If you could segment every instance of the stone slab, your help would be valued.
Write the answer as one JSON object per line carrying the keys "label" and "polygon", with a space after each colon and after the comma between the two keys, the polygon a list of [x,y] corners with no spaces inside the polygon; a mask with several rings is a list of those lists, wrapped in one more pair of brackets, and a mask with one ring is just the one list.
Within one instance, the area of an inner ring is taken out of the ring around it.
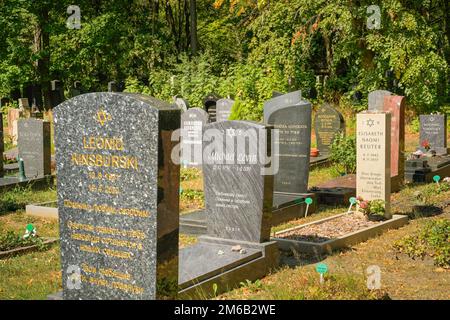
{"label": "stone slab", "polygon": [[[47,206],[45,205],[50,203],[42,203],[40,204],[34,204],[26,205],[25,209],[26,211],[26,215],[42,218],[48,219],[52,219],[57,220],[58,218],[58,208]],[[56,202],[51,202],[51,203],[55,203]]]}
{"label": "stone slab", "polygon": [[348,247],[378,236],[387,230],[399,228],[408,223],[408,216],[404,215],[393,215],[391,219],[379,223],[379,224],[335,238],[320,243],[285,239],[276,237],[285,232],[300,229],[312,225],[318,224],[338,218],[343,215],[346,215],[347,213],[338,215],[312,222],[307,224],[277,232],[271,241],[276,241],[280,250],[288,252],[293,252],[313,254],[319,255],[324,254],[330,254],[335,250]]}

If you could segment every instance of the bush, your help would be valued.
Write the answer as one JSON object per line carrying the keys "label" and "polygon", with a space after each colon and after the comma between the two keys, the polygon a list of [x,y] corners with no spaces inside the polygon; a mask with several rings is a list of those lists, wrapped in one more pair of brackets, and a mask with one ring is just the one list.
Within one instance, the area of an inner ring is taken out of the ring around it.
{"label": "bush", "polygon": [[0,232],[0,251],[5,251],[12,250],[17,248],[30,246],[34,245],[38,245],[39,249],[43,249],[43,240],[36,236],[32,236],[25,238],[25,239],[18,234],[12,231],[8,231],[2,235]]}
{"label": "bush", "polygon": [[450,219],[441,219],[428,222],[416,235],[409,235],[398,241],[394,244],[394,248],[400,253],[404,253],[413,258],[417,257],[424,258],[428,256],[432,257],[436,266],[447,268],[450,267]]}
{"label": "bush", "polygon": [[331,147],[331,152],[330,159],[339,174],[351,174],[356,172],[356,136],[349,136],[347,137],[342,133],[335,137]]}

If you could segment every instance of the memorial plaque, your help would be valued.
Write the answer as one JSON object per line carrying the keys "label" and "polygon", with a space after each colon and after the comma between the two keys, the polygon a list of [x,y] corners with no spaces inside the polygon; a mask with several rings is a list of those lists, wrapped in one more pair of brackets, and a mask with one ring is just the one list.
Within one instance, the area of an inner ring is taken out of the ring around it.
{"label": "memorial plaque", "polygon": [[147,96],[121,93],[88,93],[71,99],[58,106],[54,111],[56,142],[57,184],[63,288],[63,299],[162,299],[175,297],[178,288],[179,167],[171,159],[171,153],[177,141],[171,141],[172,132],[180,128],[180,111],[177,107]]}
{"label": "memorial plaque", "polygon": [[383,112],[384,110],[384,96],[388,96],[393,94],[389,91],[385,90],[376,90],[371,92],[370,92],[368,96],[368,110],[371,111],[376,111]]}
{"label": "memorial plaque", "polygon": [[316,135],[317,147],[322,155],[328,155],[331,151],[331,146],[336,134],[345,133],[345,122],[343,117],[341,113],[328,104],[324,104],[317,112],[315,118],[315,133]]}
{"label": "memorial plaque", "polygon": [[[0,121],[0,153],[1,157],[0,166],[0,177],[2,177],[4,176],[3,167],[3,162],[4,144],[4,140],[3,125],[3,121]],[[0,111],[0,119],[3,119],[3,115]]]}
{"label": "memorial plaque", "polygon": [[391,177],[399,176],[402,181],[404,176],[405,146],[405,101],[405,97],[401,96],[385,96],[384,101],[384,111],[391,113]]}
{"label": "memorial plaque", "polygon": [[201,166],[202,162],[202,156],[203,126],[207,124],[209,116],[202,108],[191,108],[184,112],[181,116],[181,159],[180,164],[184,166]]}
{"label": "memorial plaque", "polygon": [[217,101],[216,106],[216,120],[217,122],[230,120],[229,119],[232,111],[232,107],[234,103],[234,101],[229,99],[221,99]]}
{"label": "memorial plaque", "polygon": [[423,142],[428,141],[431,149],[436,151],[437,154],[442,155],[447,154],[447,115],[420,115],[420,145],[422,151],[427,151],[423,147]]}
{"label": "memorial plaque", "polygon": [[390,151],[391,123],[391,113],[380,113],[366,112],[357,114],[357,162],[356,195],[366,200],[381,200],[385,201],[385,218],[391,218],[390,205],[391,181],[390,165],[391,161]]}
{"label": "memorial plaque", "polygon": [[279,146],[273,150],[278,150],[278,154],[274,152],[274,156],[278,157],[279,165],[279,169],[275,176],[274,189],[275,193],[292,194],[301,194],[307,192],[309,173],[311,138],[311,105],[307,100],[302,100],[300,90],[267,100],[264,105],[264,119],[266,124],[273,125],[278,131],[279,136],[275,143]]}
{"label": "memorial plaque", "polygon": [[38,119],[20,119],[18,122],[18,145],[19,157],[23,159],[24,163],[25,175],[28,179],[50,175],[51,173],[51,153],[50,146],[51,142],[50,129],[50,122]]}
{"label": "memorial plaque", "polygon": [[270,164],[266,155],[270,155],[271,130],[262,124],[245,121],[222,121],[204,126],[203,168],[208,235],[218,238],[254,242],[268,241],[270,237],[270,219],[273,201],[273,176],[268,168]]}

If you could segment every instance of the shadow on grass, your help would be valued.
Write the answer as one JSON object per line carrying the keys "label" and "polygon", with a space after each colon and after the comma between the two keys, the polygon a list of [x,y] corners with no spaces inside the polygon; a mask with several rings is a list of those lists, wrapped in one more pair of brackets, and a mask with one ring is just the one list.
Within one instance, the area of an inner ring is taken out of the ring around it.
{"label": "shadow on grass", "polygon": [[402,213],[406,215],[407,215],[409,219],[414,219],[432,217],[437,216],[443,214],[444,210],[442,206],[428,205],[417,205],[413,206],[410,212]]}

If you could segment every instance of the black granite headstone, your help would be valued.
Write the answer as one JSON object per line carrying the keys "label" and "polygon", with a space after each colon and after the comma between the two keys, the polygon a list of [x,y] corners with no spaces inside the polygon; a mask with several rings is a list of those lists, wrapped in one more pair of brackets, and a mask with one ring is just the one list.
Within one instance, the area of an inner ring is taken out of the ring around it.
{"label": "black granite headstone", "polygon": [[216,120],[216,104],[217,102],[220,98],[214,94],[210,94],[206,96],[203,101],[204,109],[209,115],[209,118],[210,122],[215,122]]}
{"label": "black granite headstone", "polygon": [[328,104],[324,104],[317,112],[315,118],[315,130],[317,145],[317,147],[322,155],[328,155],[331,150],[331,145],[337,133],[345,132],[345,122],[343,117],[341,113]]}
{"label": "black granite headstone", "polygon": [[64,101],[65,101],[64,90],[61,81],[57,80],[52,80],[51,83],[50,100],[51,108],[55,107]]}
{"label": "black granite headstone", "polygon": [[25,176],[30,179],[33,178],[42,177],[51,174],[50,127],[50,123],[44,120],[28,118],[30,119],[22,119],[18,120],[18,145],[19,157],[24,160]]}
{"label": "black granite headstone", "polygon": [[268,241],[270,237],[270,219],[273,201],[273,175],[268,174],[268,168],[271,164],[267,161],[270,154],[271,131],[265,125],[244,121],[223,121],[204,126],[203,166],[207,227],[209,236],[217,238],[254,242],[258,243]]}
{"label": "black granite headstone", "polygon": [[311,142],[311,105],[307,100],[302,100],[301,91],[297,91],[274,98],[265,102],[264,107],[264,122],[278,129],[279,139],[274,142],[278,145],[278,153],[274,152],[274,156],[279,158],[279,167],[278,172],[275,176],[274,191],[288,195],[303,194],[307,192],[309,173],[310,154]]}
{"label": "black granite headstone", "polygon": [[422,151],[426,151],[423,145],[424,140],[428,141],[429,145],[432,150],[435,150],[438,155],[443,155],[447,154],[447,115],[420,115],[420,147]]}
{"label": "black granite headstone", "polygon": [[234,103],[234,101],[230,99],[221,99],[216,102],[216,120],[217,122],[230,120],[229,119],[230,115],[231,115],[232,107]]}
{"label": "black granite headstone", "polygon": [[73,97],[83,94],[83,90],[80,81],[75,81],[72,86],[70,90],[70,94],[72,98]]}
{"label": "black granite headstone", "polygon": [[172,161],[171,154],[176,144],[171,138],[173,131],[180,128],[180,110],[175,106],[144,95],[119,93],[88,93],[71,99],[58,106],[54,111],[56,142],[57,182],[63,288],[64,299],[159,299],[176,297],[178,289],[178,236],[179,214],[179,166]]}
{"label": "black granite headstone", "polygon": [[202,108],[189,108],[186,112],[182,113],[181,118],[181,159],[180,164],[185,167],[190,166],[201,166],[202,162],[202,154],[203,128],[208,122],[209,115]]}

